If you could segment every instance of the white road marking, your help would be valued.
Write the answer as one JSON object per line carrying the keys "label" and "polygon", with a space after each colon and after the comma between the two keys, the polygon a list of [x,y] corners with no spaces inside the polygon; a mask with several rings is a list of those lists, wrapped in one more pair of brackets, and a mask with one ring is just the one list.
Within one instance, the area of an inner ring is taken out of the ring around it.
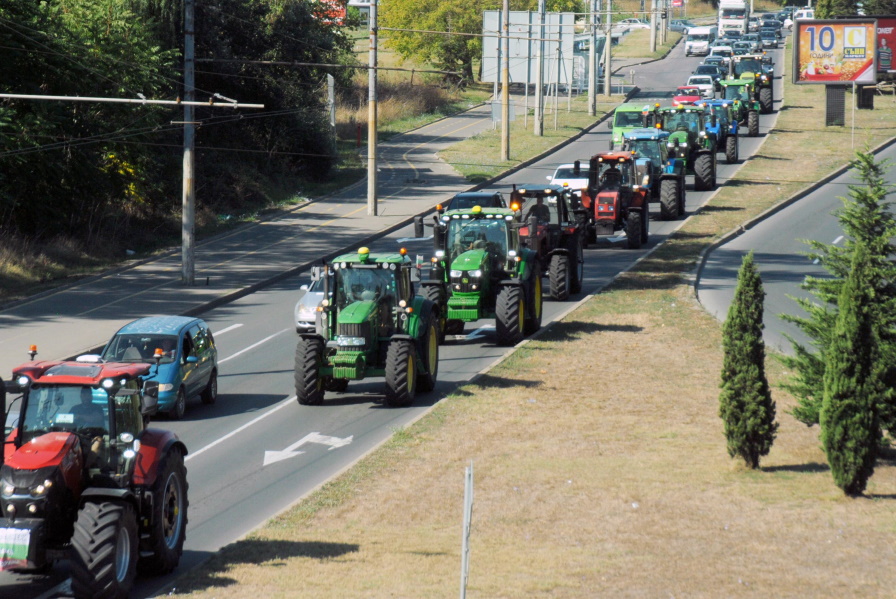
{"label": "white road marking", "polygon": [[[836,238],[832,243],[832,245],[836,245],[837,244],[845,238],[841,235]],[[820,263],[820,259],[816,258],[817,259],[813,260],[813,264],[816,265]]]}
{"label": "white road marking", "polygon": [[217,362],[220,364],[226,362],[244,353],[253,349],[266,342],[283,333],[292,330],[287,328],[280,331],[271,335],[248,347],[243,349],[232,355],[226,358],[222,359]]}
{"label": "white road marking", "polygon": [[483,326],[473,331],[465,336],[467,340],[475,338],[491,332],[495,330],[495,326]]}
{"label": "white road marking", "polygon": [[330,446],[328,451],[350,444],[353,439],[353,435],[346,438],[341,438],[323,435],[316,432],[312,432],[293,444],[281,451],[266,451],[263,462],[263,467],[273,463],[303,454],[305,452],[295,450],[299,447],[307,443],[316,443]]}
{"label": "white road marking", "polygon": [[201,454],[224,441],[230,438],[254,424],[290,404],[297,398],[293,395],[283,401],[275,407],[229,433],[213,442],[186,456],[185,462]]}
{"label": "white road marking", "polygon": [[214,335],[217,336],[221,335],[241,327],[244,325],[242,324],[234,324],[230,326],[216,332],[214,332]]}

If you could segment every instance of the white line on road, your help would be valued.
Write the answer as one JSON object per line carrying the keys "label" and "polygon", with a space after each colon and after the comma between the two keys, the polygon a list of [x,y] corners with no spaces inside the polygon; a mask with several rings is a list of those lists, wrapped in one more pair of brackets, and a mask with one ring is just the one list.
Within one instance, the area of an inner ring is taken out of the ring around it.
{"label": "white line on road", "polygon": [[842,239],[843,241],[844,236],[841,235],[832,242],[834,246],[835,245],[838,244]]}
{"label": "white line on road", "polygon": [[292,396],[287,398],[270,410],[264,413],[213,442],[186,456],[184,462],[201,454],[215,446],[239,433],[257,422],[278,411],[284,407],[292,403],[296,398],[296,396]]}
{"label": "white line on road", "polygon": [[218,336],[226,333],[241,327],[244,325],[237,323],[239,324],[235,324],[213,333],[216,336]]}
{"label": "white line on road", "polygon": [[251,350],[281,334],[292,329],[287,328],[280,331],[271,335],[248,347],[243,349],[232,355],[226,358],[222,359],[217,362],[220,364],[226,362],[246,352]]}

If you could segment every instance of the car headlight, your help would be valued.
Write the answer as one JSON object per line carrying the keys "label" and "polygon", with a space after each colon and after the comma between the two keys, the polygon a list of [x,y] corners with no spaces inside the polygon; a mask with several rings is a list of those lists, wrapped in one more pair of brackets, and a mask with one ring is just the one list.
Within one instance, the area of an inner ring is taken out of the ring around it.
{"label": "car headlight", "polygon": [[366,344],[366,339],[363,337],[356,337],[340,335],[336,337],[337,346],[338,345],[342,347],[351,346],[362,346]]}
{"label": "car headlight", "polygon": [[171,391],[175,388],[173,383],[160,383],[159,386],[159,390],[160,392],[165,391]]}
{"label": "car headlight", "polygon": [[298,312],[298,320],[303,321],[308,321],[315,320],[316,316],[316,310],[304,308]]}

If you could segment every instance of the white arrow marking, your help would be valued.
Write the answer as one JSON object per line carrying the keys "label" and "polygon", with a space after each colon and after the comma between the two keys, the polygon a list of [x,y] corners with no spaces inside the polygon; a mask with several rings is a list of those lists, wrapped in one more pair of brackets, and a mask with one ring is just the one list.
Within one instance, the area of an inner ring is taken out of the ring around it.
{"label": "white arrow marking", "polygon": [[299,447],[307,443],[316,443],[330,446],[328,451],[345,446],[351,443],[353,439],[353,435],[346,438],[341,438],[323,435],[316,432],[312,432],[293,444],[281,451],[266,451],[264,456],[263,467],[276,462],[300,455],[305,452],[295,450]]}
{"label": "white arrow marking", "polygon": [[485,332],[490,332],[495,330],[495,326],[483,326],[473,331],[465,336],[466,339],[472,339],[481,336],[487,333]]}

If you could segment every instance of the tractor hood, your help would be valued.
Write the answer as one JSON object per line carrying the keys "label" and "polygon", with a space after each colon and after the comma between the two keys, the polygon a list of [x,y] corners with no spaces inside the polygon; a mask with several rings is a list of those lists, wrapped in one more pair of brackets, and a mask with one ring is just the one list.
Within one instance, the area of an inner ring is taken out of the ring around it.
{"label": "tractor hood", "polygon": [[451,270],[467,271],[481,269],[486,262],[487,258],[487,251],[483,249],[473,249],[460,254],[451,265]]}
{"label": "tractor hood", "polygon": [[[74,446],[78,441],[77,435],[69,432],[51,432],[35,438],[31,441],[24,444],[11,455],[6,455],[6,465],[16,470],[33,470],[53,466],[59,466],[72,451]],[[10,443],[7,448],[13,447]]]}
{"label": "tractor hood", "polygon": [[376,301],[359,301],[349,304],[338,313],[338,324],[360,324],[370,320],[371,315],[376,309]]}

